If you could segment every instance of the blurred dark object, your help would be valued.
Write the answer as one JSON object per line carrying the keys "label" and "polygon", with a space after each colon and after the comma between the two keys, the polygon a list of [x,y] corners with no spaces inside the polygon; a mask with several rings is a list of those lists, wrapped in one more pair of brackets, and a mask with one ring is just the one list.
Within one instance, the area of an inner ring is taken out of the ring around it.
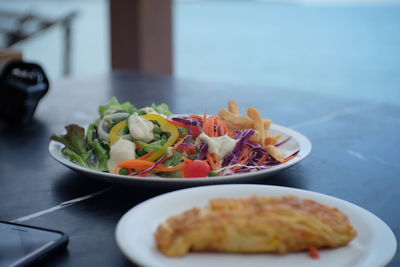
{"label": "blurred dark object", "polygon": [[4,66],[6,66],[8,62],[13,61],[22,61],[23,59],[22,53],[21,51],[17,49],[7,48],[0,48],[0,74]]}
{"label": "blurred dark object", "polygon": [[0,33],[3,37],[4,43],[0,45],[7,48],[11,48],[16,45],[50,28],[60,25],[64,32],[63,36],[64,40],[63,65],[63,75],[68,76],[71,72],[71,65],[72,23],[78,14],[77,11],[72,11],[63,16],[55,18],[49,18],[45,16],[26,12],[22,13],[10,11],[0,10]]}
{"label": "blurred dark object", "polygon": [[41,99],[49,90],[49,82],[43,70],[39,65],[32,63],[28,63],[21,61],[10,61],[3,69],[0,75],[0,120],[11,126],[21,126],[31,121],[32,118],[38,104]]}

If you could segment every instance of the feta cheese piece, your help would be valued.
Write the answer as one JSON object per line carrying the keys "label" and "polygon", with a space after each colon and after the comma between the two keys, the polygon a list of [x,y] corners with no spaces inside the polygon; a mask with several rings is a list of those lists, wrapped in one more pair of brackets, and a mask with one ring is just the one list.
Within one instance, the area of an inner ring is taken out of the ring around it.
{"label": "feta cheese piece", "polygon": [[201,133],[197,138],[197,142],[206,142],[208,145],[208,152],[215,154],[219,159],[223,159],[226,154],[233,150],[234,147],[237,142],[237,140],[233,139],[226,135],[218,137],[210,137],[205,134],[206,133]]}
{"label": "feta cheese piece", "polygon": [[154,136],[152,131],[154,126],[152,122],[148,120],[143,118],[137,114],[133,113],[128,119],[128,125],[129,131],[131,135],[134,139],[140,140],[147,143],[154,139]]}
{"label": "feta cheese piece", "polygon": [[112,145],[110,149],[110,158],[107,163],[108,172],[113,173],[116,165],[118,163],[127,160],[131,160],[136,158],[135,149],[136,148],[135,143],[132,142],[128,140],[121,138],[119,138],[117,142]]}

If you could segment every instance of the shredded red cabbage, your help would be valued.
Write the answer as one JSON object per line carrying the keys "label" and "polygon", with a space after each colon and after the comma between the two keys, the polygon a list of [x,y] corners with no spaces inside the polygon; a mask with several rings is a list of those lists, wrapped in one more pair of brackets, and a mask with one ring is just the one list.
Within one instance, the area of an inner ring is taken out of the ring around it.
{"label": "shredded red cabbage", "polygon": [[185,124],[191,126],[195,126],[199,128],[202,128],[202,122],[198,119],[193,118],[186,116],[181,116],[177,117],[172,117],[171,120]]}
{"label": "shredded red cabbage", "polygon": [[[230,169],[224,170],[222,176],[231,175],[235,173],[245,173],[268,169],[281,163],[275,159],[265,150],[258,144],[253,142],[249,140],[254,133],[254,130],[245,130],[243,131],[238,131],[236,139],[239,140],[235,146],[232,152],[228,153],[223,160],[222,167],[233,165],[237,163],[241,154],[242,149],[247,145],[250,149],[248,155],[250,155],[249,160],[243,164],[247,166],[241,167],[234,171]],[[280,144],[287,142],[292,137],[288,137],[288,138],[281,142]],[[259,161],[266,154],[266,159],[259,163]],[[300,151],[296,151],[296,152],[289,156],[290,157],[297,154]]]}
{"label": "shredded red cabbage", "polygon": [[[202,132],[202,124],[201,120],[193,118],[186,116],[181,116],[177,117],[171,117],[170,119],[174,121],[187,125],[191,127],[188,127],[188,134],[190,134],[191,135],[197,133],[195,132],[196,128],[197,130]],[[193,127],[196,127],[194,130]]]}
{"label": "shredded red cabbage", "polygon": [[241,154],[241,152],[243,148],[255,132],[253,129],[246,129],[248,130],[237,131],[236,134],[237,134],[236,139],[237,141],[232,151],[226,154],[222,162],[222,167],[224,167],[230,165],[236,164]]}
{"label": "shredded red cabbage", "polygon": [[253,156],[249,158],[249,164],[247,165],[257,166],[259,165],[258,162],[264,155],[266,155],[266,159],[263,161],[262,165],[267,166],[272,166],[280,163],[277,161],[269,155],[269,153],[263,149],[260,145],[250,141],[246,144],[252,149],[250,149],[249,154]]}
{"label": "shredded red cabbage", "polygon": [[206,154],[208,150],[208,144],[206,142],[202,142],[204,143],[201,143],[197,157],[198,160],[204,160],[206,158]]}

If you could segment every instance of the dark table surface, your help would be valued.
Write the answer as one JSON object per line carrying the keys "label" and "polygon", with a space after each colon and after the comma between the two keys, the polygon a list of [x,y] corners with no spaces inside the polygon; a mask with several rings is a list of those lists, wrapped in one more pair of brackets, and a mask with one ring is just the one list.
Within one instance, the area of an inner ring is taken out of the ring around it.
{"label": "dark table surface", "polygon": [[[272,177],[261,178],[251,183],[277,185],[304,189],[334,196],[351,202],[370,211],[387,223],[398,238],[400,219],[399,205],[400,201],[400,165],[398,161],[400,138],[400,108],[373,102],[359,102],[342,98],[335,98],[280,89],[209,84],[177,80],[169,77],[146,75],[125,71],[119,71],[111,74],[98,77],[60,81],[53,84],[49,93],[40,103],[33,122],[23,129],[11,129],[0,125],[0,220],[17,220],[26,224],[61,230],[67,234],[70,240],[67,250],[41,261],[41,266],[130,266],[131,264],[118,249],[114,236],[116,224],[123,214],[138,203],[162,193],[178,189],[112,185],[90,178],[66,168],[51,158],[48,152],[49,136],[54,133],[63,133],[65,125],[70,123],[87,124],[97,117],[97,107],[116,95],[121,101],[130,101],[138,107],[161,102],[168,103],[174,113],[203,113],[205,109],[210,113],[215,113],[231,99],[236,99],[243,111],[248,105],[258,108],[264,117],[271,118],[275,123],[290,127],[302,133],[309,138],[313,146],[312,152],[304,161]],[[400,266],[400,257],[397,252],[389,266]]]}

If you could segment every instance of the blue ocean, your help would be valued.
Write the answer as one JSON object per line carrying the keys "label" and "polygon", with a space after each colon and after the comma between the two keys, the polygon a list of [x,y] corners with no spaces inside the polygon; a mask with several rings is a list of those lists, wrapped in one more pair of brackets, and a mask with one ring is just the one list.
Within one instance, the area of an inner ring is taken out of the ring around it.
{"label": "blue ocean", "polygon": [[374,4],[354,5],[307,5],[283,4],[255,1],[195,1],[176,5],[175,10],[176,19],[175,23],[176,31],[175,41],[176,75],[183,78],[246,85],[250,91],[253,85],[306,91],[362,99],[366,99],[400,105],[400,5],[393,4],[379,5]]}

